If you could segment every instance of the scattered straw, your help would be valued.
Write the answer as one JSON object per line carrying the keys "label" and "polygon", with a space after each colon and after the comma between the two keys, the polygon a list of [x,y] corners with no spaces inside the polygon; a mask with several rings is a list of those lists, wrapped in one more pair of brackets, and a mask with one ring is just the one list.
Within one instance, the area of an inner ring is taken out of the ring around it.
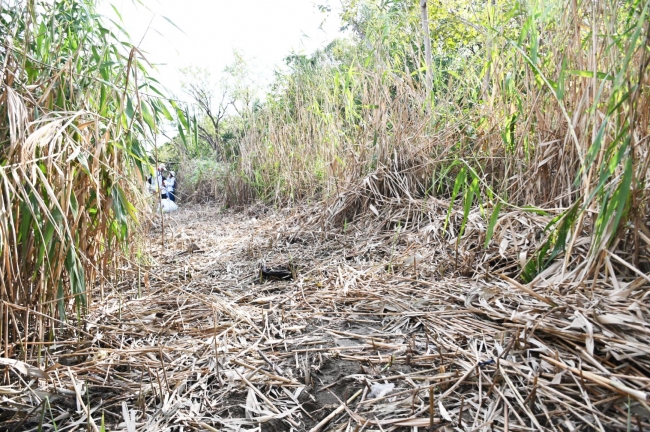
{"label": "scattered straw", "polygon": [[[193,207],[169,216],[164,247],[157,232],[151,234],[151,255],[157,266],[130,270],[135,277],[116,286],[84,321],[82,334],[71,333],[68,340],[42,345],[44,356],[8,366],[10,385],[1,387],[0,419],[9,430],[16,425],[34,430],[42,419],[45,428],[97,428],[103,415],[109,430],[161,431],[172,425],[199,430],[363,430],[367,431],[423,429],[444,426],[466,430],[572,430],[577,427],[598,430],[650,429],[648,402],[650,345],[646,285],[612,297],[609,279],[598,279],[593,286],[577,285],[550,274],[525,287],[515,280],[517,250],[535,247],[535,233],[547,221],[535,215],[508,213],[511,223],[501,223],[488,250],[478,240],[483,228],[477,218],[458,245],[439,232],[445,208],[432,201],[422,203],[417,213],[398,206],[381,208],[341,229],[322,223],[317,210],[306,208],[274,212],[262,207],[249,208],[247,213],[221,213],[213,207]],[[291,264],[298,270],[294,281],[260,281],[259,268]],[[392,383],[389,393],[367,400],[370,387]],[[621,289],[628,288],[628,281],[618,280]]]}

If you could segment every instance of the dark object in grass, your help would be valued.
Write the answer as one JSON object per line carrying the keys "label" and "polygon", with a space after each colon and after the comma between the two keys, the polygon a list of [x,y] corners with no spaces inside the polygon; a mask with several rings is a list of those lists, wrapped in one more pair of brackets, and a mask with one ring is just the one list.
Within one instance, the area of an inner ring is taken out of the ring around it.
{"label": "dark object in grass", "polygon": [[495,364],[495,361],[493,359],[489,359],[489,360],[479,362],[479,365],[481,368],[486,366],[489,365]]}
{"label": "dark object in grass", "polygon": [[294,278],[295,267],[291,265],[274,268],[270,269],[263,265],[260,270],[260,280],[266,280],[264,279],[275,280],[293,280]]}

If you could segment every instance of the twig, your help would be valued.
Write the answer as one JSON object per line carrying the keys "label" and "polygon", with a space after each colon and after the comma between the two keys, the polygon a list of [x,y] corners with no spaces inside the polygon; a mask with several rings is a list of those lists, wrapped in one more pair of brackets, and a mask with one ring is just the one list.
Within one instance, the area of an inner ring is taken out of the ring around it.
{"label": "twig", "polygon": [[[235,371],[248,386],[268,405],[270,409],[274,411],[277,414],[281,414],[281,411],[260,391],[252,384],[241,374],[235,368]],[[286,417],[284,419],[290,423],[296,428],[299,426],[293,419]]]}
{"label": "twig", "polygon": [[321,430],[324,426],[341,412],[351,403],[362,393],[363,389],[360,389],[353,395],[344,403],[343,403],[331,413],[310,430],[309,432],[317,432]]}
{"label": "twig", "polygon": [[508,282],[513,286],[518,289],[525,292],[535,298],[543,302],[548,304],[553,307],[559,306],[554,302],[546,297],[539,294],[516,281],[503,274],[497,275],[504,280]]}
{"label": "twig", "polygon": [[273,363],[261,350],[257,350],[257,351],[261,356],[272,368],[273,369],[279,373],[277,374],[284,375],[284,371],[278,366]]}

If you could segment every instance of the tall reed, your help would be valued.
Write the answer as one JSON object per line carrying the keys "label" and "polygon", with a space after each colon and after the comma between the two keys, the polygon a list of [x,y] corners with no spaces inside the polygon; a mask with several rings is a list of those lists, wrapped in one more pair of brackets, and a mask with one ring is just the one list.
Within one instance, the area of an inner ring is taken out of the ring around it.
{"label": "tall reed", "polygon": [[143,171],[148,165],[144,142],[163,116],[172,118],[162,99],[144,98],[142,93],[157,93],[147,75],[146,64],[136,47],[125,45],[123,36],[105,27],[95,10],[95,2],[91,0],[4,2],[0,22],[2,38],[0,45],[0,212],[0,350],[6,358],[19,352],[27,357],[28,341],[41,341],[52,336],[71,313],[81,316],[92,300],[95,286],[103,286],[110,278],[120,252],[124,252],[139,210],[132,204]]}
{"label": "tall reed", "polygon": [[[649,143],[649,57],[648,0],[551,2],[531,0],[439,3],[429,3],[429,22],[433,46],[432,92],[426,92],[424,48],[417,2],[376,2],[367,0],[347,3],[343,17],[357,35],[353,43],[337,42],[312,57],[293,56],[290,71],[280,77],[266,105],[253,116],[240,144],[240,157],[229,183],[230,202],[256,197],[281,202],[299,199],[339,196],[363,185],[380,196],[407,198],[439,194],[467,208],[478,203],[489,210],[485,222],[496,221],[501,207],[511,206],[556,216],[549,226],[544,244],[522,269],[522,279],[530,281],[557,256],[564,254],[563,270],[579,267],[578,280],[596,274],[609,259],[608,253],[624,245],[630,259],[642,272],[650,269],[641,244],[647,243]],[[573,259],[571,251],[577,239],[587,235],[592,248],[586,259]],[[350,217],[364,209],[353,209]]]}

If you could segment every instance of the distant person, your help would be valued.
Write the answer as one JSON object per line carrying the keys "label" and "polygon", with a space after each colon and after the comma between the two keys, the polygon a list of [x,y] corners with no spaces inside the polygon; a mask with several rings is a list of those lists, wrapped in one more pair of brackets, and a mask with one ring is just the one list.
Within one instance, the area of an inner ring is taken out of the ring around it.
{"label": "distant person", "polygon": [[147,176],[146,182],[146,186],[147,190],[150,194],[155,194],[157,193],[159,189],[158,187],[156,178],[154,173],[152,173]]}
{"label": "distant person", "polygon": [[166,180],[165,183],[166,185],[168,198],[173,202],[177,201],[176,200],[175,188],[176,186],[175,172],[174,171],[170,171],[169,175]]}
{"label": "distant person", "polygon": [[165,165],[161,163],[158,167],[157,171],[157,179],[158,187],[160,191],[161,195],[161,199],[166,199],[168,198],[167,194],[166,183],[163,173],[165,170]]}

